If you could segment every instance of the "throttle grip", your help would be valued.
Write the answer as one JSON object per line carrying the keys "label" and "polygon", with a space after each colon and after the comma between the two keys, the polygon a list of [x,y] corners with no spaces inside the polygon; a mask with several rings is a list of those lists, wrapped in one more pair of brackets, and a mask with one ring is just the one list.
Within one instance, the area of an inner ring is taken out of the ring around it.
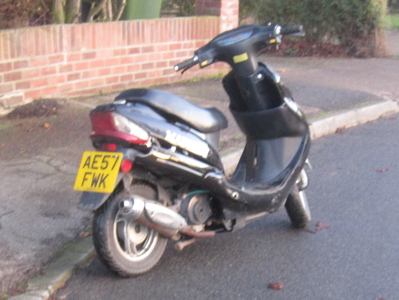
{"label": "throttle grip", "polygon": [[295,25],[295,26],[284,28],[281,29],[281,34],[283,35],[287,35],[299,33],[304,33],[303,26],[301,25]]}

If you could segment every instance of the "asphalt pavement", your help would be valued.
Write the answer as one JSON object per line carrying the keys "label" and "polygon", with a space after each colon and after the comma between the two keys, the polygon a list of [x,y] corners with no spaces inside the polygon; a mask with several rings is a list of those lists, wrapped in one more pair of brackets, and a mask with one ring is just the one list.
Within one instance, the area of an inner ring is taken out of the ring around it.
{"label": "asphalt pavement", "polygon": [[[0,119],[0,174],[3,182],[0,194],[0,295],[16,291],[23,294],[10,298],[29,300],[48,299],[73,273],[76,267],[93,257],[94,253],[89,230],[92,215],[76,208],[80,193],[73,190],[73,183],[82,153],[92,148],[88,137],[90,131],[88,111],[97,104],[111,102],[115,94],[80,99],[58,100],[64,106],[57,115],[36,119],[10,120]],[[301,58],[269,57],[263,55],[262,59],[269,63],[281,76],[283,81],[293,91],[294,97],[306,114],[311,125],[313,139],[367,122],[398,111],[399,87],[398,83],[399,57],[365,59]],[[228,111],[228,100],[221,86],[221,79],[216,78],[158,87],[157,88],[180,95],[198,104],[217,107],[228,116],[229,128],[223,132],[220,145],[226,170],[231,169],[240,153],[240,144],[245,140]]]}

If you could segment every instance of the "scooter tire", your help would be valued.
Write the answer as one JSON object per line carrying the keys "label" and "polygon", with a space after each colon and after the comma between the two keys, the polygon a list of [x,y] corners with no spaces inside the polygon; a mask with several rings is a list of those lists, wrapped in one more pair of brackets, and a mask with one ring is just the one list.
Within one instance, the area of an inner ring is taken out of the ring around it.
{"label": "scooter tire", "polygon": [[310,223],[311,219],[311,215],[306,195],[304,191],[299,191],[297,185],[289,195],[286,201],[285,206],[288,215],[291,221],[293,227],[300,229],[306,227]]}
{"label": "scooter tire", "polygon": [[[93,223],[93,241],[97,254],[104,265],[109,269],[122,277],[133,277],[144,273],[150,270],[158,263],[164,252],[168,240],[155,231],[144,226],[130,221],[130,223],[119,216],[119,203],[130,195],[126,191],[122,191],[112,196],[106,203],[95,212]],[[136,194],[142,197],[156,200],[156,192],[148,185],[140,183],[132,185],[131,194]]]}

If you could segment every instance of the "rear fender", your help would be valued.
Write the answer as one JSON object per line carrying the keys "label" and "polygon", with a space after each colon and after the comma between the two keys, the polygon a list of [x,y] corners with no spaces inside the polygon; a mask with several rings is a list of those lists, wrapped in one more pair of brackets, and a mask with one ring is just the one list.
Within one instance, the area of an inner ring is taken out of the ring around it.
{"label": "rear fender", "polygon": [[128,190],[132,182],[133,177],[131,173],[119,173],[115,185],[115,187],[112,193],[82,192],[80,200],[78,204],[78,208],[84,211],[94,211],[103,205],[109,197],[119,186],[122,182],[124,190]]}

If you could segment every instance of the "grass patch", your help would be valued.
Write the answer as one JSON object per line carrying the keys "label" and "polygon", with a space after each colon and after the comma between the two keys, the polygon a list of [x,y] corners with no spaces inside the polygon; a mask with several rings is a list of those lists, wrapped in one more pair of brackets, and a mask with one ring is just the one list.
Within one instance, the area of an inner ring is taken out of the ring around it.
{"label": "grass patch", "polygon": [[397,14],[391,14],[387,16],[387,22],[386,20],[387,26],[388,28],[393,29],[399,29],[399,13]]}

